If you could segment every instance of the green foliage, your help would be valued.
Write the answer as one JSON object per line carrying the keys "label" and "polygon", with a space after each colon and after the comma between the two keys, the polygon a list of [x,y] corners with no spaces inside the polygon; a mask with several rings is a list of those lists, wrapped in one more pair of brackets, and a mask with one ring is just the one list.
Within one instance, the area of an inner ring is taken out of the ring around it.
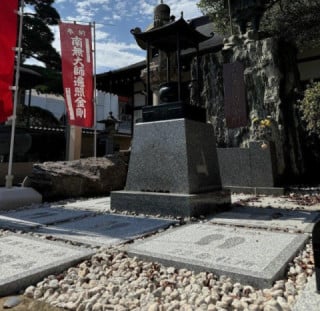
{"label": "green foliage", "polygon": [[[296,42],[299,46],[312,45],[318,45],[320,38],[320,0],[264,0],[266,11],[261,21],[261,25],[260,29],[267,35],[275,35],[282,38]],[[215,24],[216,31],[222,34],[230,35],[230,30],[227,0],[200,0],[198,5],[202,12],[210,16]],[[234,29],[238,28],[234,25]]]}
{"label": "green foliage", "polygon": [[227,6],[225,6],[225,1],[223,0],[200,0],[198,4],[197,4],[201,11],[206,15],[210,16],[214,24],[215,29],[214,30],[220,34],[221,34],[225,35],[230,34],[231,30],[230,29],[230,23]]}
{"label": "green foliage", "polygon": [[25,68],[28,68],[39,73],[41,76],[41,80],[44,81],[40,83],[34,87],[39,93],[48,94],[62,95],[63,93],[63,87],[62,83],[61,72],[56,71],[49,68],[46,68],[33,65],[24,65]]}
{"label": "green foliage", "polygon": [[45,67],[23,65],[41,74],[43,82],[42,84],[35,87],[36,90],[43,93],[63,94],[61,72],[61,59],[59,54],[52,45],[54,39],[54,35],[49,26],[57,25],[60,20],[60,16],[54,7],[51,7],[55,0],[25,0],[25,4],[32,8],[33,13],[25,13],[23,27],[22,54],[22,62],[31,57],[39,61],[44,63]]}
{"label": "green foliage", "polygon": [[301,47],[318,45],[320,38],[320,0],[283,0],[278,2],[277,5],[273,8],[273,12],[269,13],[266,17],[273,22],[271,30],[273,32],[277,35],[294,41]]}
{"label": "green foliage", "polygon": [[56,127],[61,125],[58,119],[49,111],[40,107],[36,107],[36,106],[29,107],[22,105],[20,109],[17,113],[18,116],[17,121],[17,126],[20,127],[27,127],[31,126],[38,127]]}
{"label": "green foliage", "polygon": [[309,134],[316,134],[320,139],[320,82],[315,82],[310,85],[305,91],[303,100],[300,102],[301,104],[300,108],[302,113],[302,117],[306,124],[306,128]]}
{"label": "green foliage", "polygon": [[60,56],[53,46],[54,36],[49,26],[57,25],[60,19],[58,12],[52,6],[55,0],[25,0],[25,3],[33,8],[34,12],[32,13],[26,13],[24,17],[22,47],[23,49],[22,56],[24,60],[30,57],[32,57],[37,60],[44,63],[46,67],[55,70],[61,70],[61,61]]}

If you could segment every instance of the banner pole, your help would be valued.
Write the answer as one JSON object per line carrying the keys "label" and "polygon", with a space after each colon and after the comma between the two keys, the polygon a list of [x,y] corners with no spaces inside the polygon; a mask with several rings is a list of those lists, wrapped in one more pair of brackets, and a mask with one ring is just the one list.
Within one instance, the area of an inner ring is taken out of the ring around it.
{"label": "banner pole", "polygon": [[96,160],[97,154],[97,106],[97,93],[96,84],[97,86],[96,79],[96,59],[97,61],[96,52],[96,26],[94,21],[93,23],[93,40],[94,50],[93,49],[94,56],[93,80],[93,84],[94,94],[93,93],[94,99],[94,157]]}
{"label": "banner pole", "polygon": [[19,28],[18,40],[17,55],[17,60],[15,80],[13,109],[12,122],[11,135],[10,148],[8,168],[8,173],[6,177],[6,187],[8,188],[12,188],[14,175],[13,177],[12,172],[13,161],[14,145],[15,137],[16,117],[17,105],[19,89],[20,67],[21,58],[21,54],[22,48],[21,49],[22,41],[22,32],[23,22],[24,4],[24,0],[21,0],[21,6],[18,14],[20,15]]}

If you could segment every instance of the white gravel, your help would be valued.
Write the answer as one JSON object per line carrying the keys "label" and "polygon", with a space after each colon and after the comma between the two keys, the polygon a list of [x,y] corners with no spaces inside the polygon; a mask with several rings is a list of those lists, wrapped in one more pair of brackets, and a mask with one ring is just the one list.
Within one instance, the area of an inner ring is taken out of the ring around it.
{"label": "white gravel", "polygon": [[37,299],[67,310],[85,311],[124,310],[144,310],[148,311],[161,310],[251,310],[262,310],[266,311],[281,310],[291,310],[297,295],[304,287],[308,278],[312,275],[314,266],[311,243],[308,243],[305,248],[289,265],[286,278],[276,282],[272,288],[256,289],[251,286],[234,282],[225,276],[218,277],[210,272],[196,273],[183,268],[178,270],[174,267],[166,267],[154,262],[148,262],[128,257],[125,252],[117,248],[101,249],[89,260],[69,269],[63,274],[49,276],[35,286],[28,287],[25,291],[25,295],[31,298]]}
{"label": "white gravel", "polygon": [[[62,274],[49,276],[34,286],[27,287],[24,294],[31,298],[43,301],[54,306],[69,310],[79,311],[134,310],[158,311],[163,310],[205,310],[216,311],[237,310],[252,311],[257,310],[270,311],[291,310],[299,293],[312,275],[314,270],[314,263],[311,240],[288,266],[287,272],[284,278],[276,282],[271,288],[257,289],[247,284],[242,284],[224,276],[217,276],[209,272],[195,273],[186,269],[177,269],[173,267],[166,267],[155,262],[149,262],[127,256],[124,246],[109,248],[97,248],[96,253],[91,259],[70,268]],[[258,202],[250,201],[250,205],[256,205],[262,202],[261,207],[272,205],[279,199],[258,197]],[[303,206],[302,210],[319,210],[319,206]],[[233,201],[246,200],[247,196],[235,197]],[[0,236],[8,231],[0,230]],[[22,232],[14,233],[27,234]],[[248,198],[252,200],[252,196]],[[295,205],[292,209],[296,209]]]}

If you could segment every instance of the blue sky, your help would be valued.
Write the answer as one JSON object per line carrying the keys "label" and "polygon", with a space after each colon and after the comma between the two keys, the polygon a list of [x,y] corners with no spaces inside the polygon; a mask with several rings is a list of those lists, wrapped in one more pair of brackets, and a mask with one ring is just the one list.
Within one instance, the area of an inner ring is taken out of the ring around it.
{"label": "blue sky", "polygon": [[[160,3],[160,0],[55,0],[54,6],[57,10],[61,17],[62,21],[92,22],[96,22],[96,27],[97,73],[117,69],[142,60],[145,58],[145,52],[140,49],[136,44],[129,30],[136,27],[144,29],[153,21],[153,10],[156,5]],[[183,11],[185,20],[202,15],[197,6],[197,0],[164,0],[164,3],[169,5],[171,9],[171,14],[180,17],[181,10]],[[55,35],[54,47],[60,52],[60,39],[58,27],[53,27],[53,31]]]}

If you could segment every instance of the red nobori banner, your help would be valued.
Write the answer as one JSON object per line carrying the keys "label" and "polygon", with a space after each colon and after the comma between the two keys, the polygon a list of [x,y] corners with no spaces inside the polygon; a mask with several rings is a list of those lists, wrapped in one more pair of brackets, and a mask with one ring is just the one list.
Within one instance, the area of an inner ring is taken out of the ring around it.
{"label": "red nobori banner", "polygon": [[11,116],[13,111],[13,107],[12,92],[9,88],[13,85],[14,71],[14,64],[15,54],[14,47],[16,46],[17,36],[17,18],[18,0],[14,0],[6,1],[1,0],[0,3],[0,123],[5,122],[9,116]]}
{"label": "red nobori banner", "polygon": [[80,25],[76,24],[60,23],[61,50],[62,58],[63,85],[64,89],[64,95],[68,113],[69,124],[82,127],[93,127],[93,122],[94,111],[93,104],[93,75],[92,52],[92,46],[91,25]]}

